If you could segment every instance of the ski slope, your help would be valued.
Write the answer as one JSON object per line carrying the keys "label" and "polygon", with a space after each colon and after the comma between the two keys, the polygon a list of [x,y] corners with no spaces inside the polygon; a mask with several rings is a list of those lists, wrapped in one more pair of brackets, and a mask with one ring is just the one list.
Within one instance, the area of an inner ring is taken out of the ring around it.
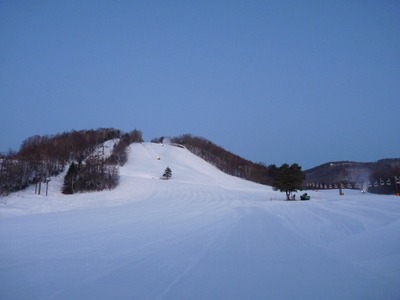
{"label": "ski slope", "polygon": [[[310,192],[312,199],[308,201],[284,201],[285,195],[274,191],[270,188],[227,175],[185,149],[168,145],[144,143],[131,145],[128,163],[120,169],[121,178],[120,185],[113,191],[79,194],[66,196],[60,193],[62,177],[53,178],[49,187],[49,196],[35,195],[33,188],[0,199],[0,299],[342,299],[400,299],[400,197],[374,195],[345,190],[345,196],[339,196],[337,191]],[[172,171],[172,180],[159,180],[168,165]]]}

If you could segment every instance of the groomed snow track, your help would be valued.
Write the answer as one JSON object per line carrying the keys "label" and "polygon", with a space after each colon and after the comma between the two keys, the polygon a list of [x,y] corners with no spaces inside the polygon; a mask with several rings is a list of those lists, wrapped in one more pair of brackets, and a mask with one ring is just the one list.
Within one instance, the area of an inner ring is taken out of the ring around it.
{"label": "groomed snow track", "polygon": [[[346,190],[343,197],[335,191],[311,192],[311,201],[284,201],[284,194],[273,192],[270,188],[227,175],[183,148],[164,144],[132,144],[128,163],[120,169],[121,185],[113,191],[65,196],[56,191],[56,180],[47,199],[28,190],[5,198],[0,206],[0,299],[299,299],[400,299],[400,202],[398,197],[370,195]],[[172,170],[172,180],[158,180],[167,166]]]}

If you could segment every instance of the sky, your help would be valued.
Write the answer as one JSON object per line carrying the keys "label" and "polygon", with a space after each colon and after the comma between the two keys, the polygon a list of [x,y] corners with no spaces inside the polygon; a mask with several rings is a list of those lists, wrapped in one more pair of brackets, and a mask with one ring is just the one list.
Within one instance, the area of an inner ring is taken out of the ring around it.
{"label": "sky", "polygon": [[267,164],[297,163],[306,169],[328,162],[345,160],[365,162],[400,157],[400,2],[394,0],[366,1],[214,1],[18,1],[0,0],[0,152],[18,150],[23,140],[34,135],[51,135],[67,131],[111,127],[126,131],[140,129],[146,141],[162,136],[175,136],[187,133],[203,137],[246,159]]}

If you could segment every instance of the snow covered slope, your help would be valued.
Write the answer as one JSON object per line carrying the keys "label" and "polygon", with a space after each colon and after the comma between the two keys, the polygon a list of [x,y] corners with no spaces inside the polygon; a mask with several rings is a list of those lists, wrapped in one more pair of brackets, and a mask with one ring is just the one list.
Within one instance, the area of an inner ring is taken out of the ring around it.
{"label": "snow covered slope", "polygon": [[[113,191],[66,196],[59,193],[62,177],[52,179],[49,196],[35,195],[32,189],[0,199],[0,299],[343,299],[400,299],[400,198],[393,196],[379,196],[347,191],[340,197],[336,191],[312,192],[310,201],[283,201],[285,195],[274,192],[270,188],[224,174],[185,149],[166,145],[144,143],[132,145],[128,164],[120,169],[121,185]],[[172,180],[158,180],[168,165],[172,171]]]}

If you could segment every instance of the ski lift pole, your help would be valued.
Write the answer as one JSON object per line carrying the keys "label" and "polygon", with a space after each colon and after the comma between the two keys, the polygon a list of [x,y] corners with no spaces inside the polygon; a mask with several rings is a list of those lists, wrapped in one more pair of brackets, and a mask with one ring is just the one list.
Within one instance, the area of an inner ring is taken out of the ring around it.
{"label": "ski lift pole", "polygon": [[395,179],[396,193],[397,196],[400,196],[400,194],[398,186],[400,183],[400,176],[395,176],[394,179]]}
{"label": "ski lift pole", "polygon": [[344,195],[343,190],[342,192],[343,187],[342,183],[340,183],[338,184],[339,188],[339,195],[342,196]]}

